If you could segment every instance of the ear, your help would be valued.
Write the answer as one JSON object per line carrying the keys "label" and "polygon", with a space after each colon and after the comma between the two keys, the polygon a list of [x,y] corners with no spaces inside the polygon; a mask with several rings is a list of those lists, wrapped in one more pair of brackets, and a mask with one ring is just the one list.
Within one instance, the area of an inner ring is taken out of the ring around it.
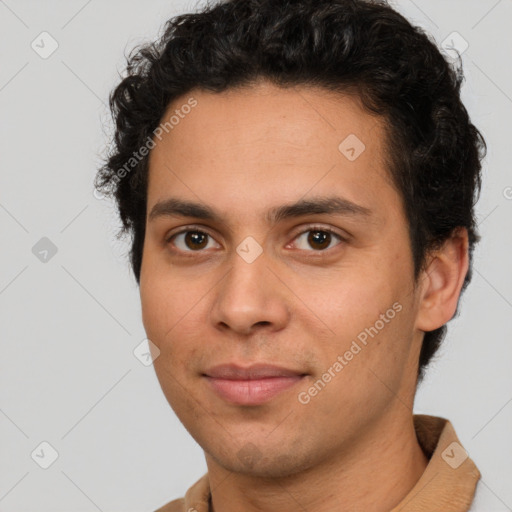
{"label": "ear", "polygon": [[419,277],[420,281],[420,295],[416,325],[417,329],[425,332],[434,330],[442,326],[452,319],[456,311],[459,297],[469,265],[468,248],[468,234],[466,228],[457,228],[441,247],[430,254],[428,264]]}

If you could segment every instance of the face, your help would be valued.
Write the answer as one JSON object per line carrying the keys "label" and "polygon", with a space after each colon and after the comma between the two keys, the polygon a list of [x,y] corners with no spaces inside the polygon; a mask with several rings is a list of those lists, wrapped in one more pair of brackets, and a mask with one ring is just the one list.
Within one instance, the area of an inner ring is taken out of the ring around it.
{"label": "face", "polygon": [[[263,476],[281,476],[303,471],[347,451],[388,416],[411,414],[398,399],[414,390],[421,337],[416,326],[418,304],[407,224],[400,196],[390,180],[384,161],[384,121],[365,112],[356,98],[311,88],[282,89],[264,83],[218,94],[197,90],[171,104],[162,121],[179,111],[178,121],[158,138],[149,159],[148,212],[140,282],[143,322],[148,337],[161,351],[153,364],[165,396],[185,427],[204,450],[209,464],[217,464],[229,470]],[[254,374],[250,384],[247,374],[231,375],[231,382],[212,369],[225,363],[244,369],[257,364],[271,365],[290,370],[273,376]],[[183,208],[185,202],[195,203],[202,208]]]}

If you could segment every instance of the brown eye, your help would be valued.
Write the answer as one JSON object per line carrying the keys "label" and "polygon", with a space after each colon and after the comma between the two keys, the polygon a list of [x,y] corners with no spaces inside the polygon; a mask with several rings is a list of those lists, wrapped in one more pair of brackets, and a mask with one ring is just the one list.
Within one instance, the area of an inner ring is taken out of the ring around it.
{"label": "brown eye", "polygon": [[205,233],[190,231],[186,233],[184,240],[186,246],[194,250],[200,249],[204,248],[207,244],[207,236]]}
{"label": "brown eye", "polygon": [[303,243],[300,247],[300,242],[297,244],[299,249],[308,250],[307,246],[314,249],[316,251],[321,251],[330,248],[334,237],[343,242],[344,238],[328,229],[322,228],[312,228],[304,232],[295,239],[299,241],[302,239],[304,240],[304,235],[308,235],[305,240],[305,244]]}
{"label": "brown eye", "polygon": [[209,234],[198,230],[187,230],[175,234],[167,241],[171,243],[181,251],[186,252],[197,252],[208,247],[210,240],[213,240]]}
{"label": "brown eye", "polygon": [[312,248],[324,249],[330,245],[331,238],[332,234],[322,231],[310,231],[308,238],[308,242]]}

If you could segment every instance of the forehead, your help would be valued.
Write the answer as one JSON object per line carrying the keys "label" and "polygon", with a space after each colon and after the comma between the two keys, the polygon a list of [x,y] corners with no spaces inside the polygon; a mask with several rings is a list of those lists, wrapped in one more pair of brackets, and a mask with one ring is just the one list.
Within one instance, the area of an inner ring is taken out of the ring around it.
{"label": "forehead", "polygon": [[384,160],[385,148],[385,125],[383,120],[366,112],[356,96],[336,93],[317,88],[305,87],[282,88],[264,83],[253,86],[216,93],[202,90],[194,90],[172,102],[162,118],[162,125],[173,116],[173,126],[163,133],[150,153],[149,167],[148,209],[169,195],[208,204],[218,204],[220,208],[243,211],[254,211],[266,204],[292,203],[308,195],[322,195],[336,191],[348,201],[368,207],[384,185],[391,185]]}

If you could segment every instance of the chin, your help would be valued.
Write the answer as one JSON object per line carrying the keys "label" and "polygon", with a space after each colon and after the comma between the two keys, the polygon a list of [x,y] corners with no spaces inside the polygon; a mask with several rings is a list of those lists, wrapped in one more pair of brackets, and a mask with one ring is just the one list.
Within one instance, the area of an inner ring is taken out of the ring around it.
{"label": "chin", "polygon": [[265,479],[286,478],[305,471],[311,467],[314,463],[313,459],[305,454],[292,454],[288,453],[276,454],[274,449],[269,449],[269,454],[262,453],[256,446],[248,443],[245,447],[233,454],[228,459],[225,454],[221,457],[209,455],[219,465],[231,472],[252,477]]}

